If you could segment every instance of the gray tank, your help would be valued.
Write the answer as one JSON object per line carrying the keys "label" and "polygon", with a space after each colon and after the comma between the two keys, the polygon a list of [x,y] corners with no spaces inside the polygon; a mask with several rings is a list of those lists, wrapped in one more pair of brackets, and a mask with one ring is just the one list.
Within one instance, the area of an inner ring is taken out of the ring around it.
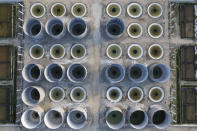
{"label": "gray tank", "polygon": [[152,64],[149,68],[149,76],[152,81],[162,83],[166,82],[169,78],[170,76],[170,68],[164,64]]}
{"label": "gray tank", "polygon": [[80,39],[84,38],[87,34],[88,28],[86,23],[83,19],[79,18],[73,18],[68,25],[68,30],[72,37],[77,38],[75,39]]}
{"label": "gray tank", "polygon": [[63,23],[60,19],[54,18],[49,20],[48,20],[45,26],[46,31],[48,35],[49,35],[53,38],[56,39],[60,39],[64,37],[66,33],[66,25],[65,27]]}
{"label": "gray tank", "polygon": [[105,30],[106,33],[108,37],[112,39],[117,38],[118,38],[123,34],[125,26],[124,28],[124,24],[122,20],[118,18],[113,18],[109,20],[106,25]]}

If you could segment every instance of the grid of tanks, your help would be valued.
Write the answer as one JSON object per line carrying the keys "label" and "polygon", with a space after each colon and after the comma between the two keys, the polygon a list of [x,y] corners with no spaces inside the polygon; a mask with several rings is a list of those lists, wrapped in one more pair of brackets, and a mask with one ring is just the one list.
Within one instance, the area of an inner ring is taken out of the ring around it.
{"label": "grid of tanks", "polygon": [[[89,97],[90,93],[88,85],[91,81],[93,75],[89,68],[91,68],[88,59],[91,52],[89,51],[92,45],[84,44],[92,37],[91,32],[93,28],[91,23],[92,21],[88,21],[88,16],[91,12],[90,7],[83,3],[75,3],[69,7],[62,3],[52,3],[49,9],[42,3],[35,2],[28,5],[31,7],[26,7],[29,11],[31,15],[25,15],[23,30],[26,36],[24,46],[28,50],[24,53],[25,59],[22,75],[25,82],[23,91],[21,97],[26,106],[24,106],[24,111],[21,118],[22,125],[26,128],[31,129],[37,128],[42,126],[42,119],[48,129],[57,129],[63,126],[68,126],[73,129],[81,129],[91,124],[91,118],[94,114],[89,111],[86,101]],[[103,112],[104,125],[112,129],[119,129],[125,127],[125,123],[133,128],[138,129],[145,128],[148,124],[152,124],[157,128],[162,129],[167,128],[171,122],[171,117],[165,104],[157,104],[164,100],[165,94],[164,83],[168,82],[170,75],[170,69],[167,64],[161,62],[160,60],[166,57],[164,46],[156,41],[164,36],[165,30],[162,24],[158,22],[158,18],[162,18],[164,13],[162,3],[154,2],[149,3],[147,8],[138,3],[134,2],[128,3],[126,10],[126,17],[133,19],[137,19],[145,15],[154,21],[147,28],[138,23],[129,23],[127,30],[123,19],[119,16],[123,14],[123,5],[115,2],[105,4],[103,8],[107,19],[103,24],[99,30],[104,38],[109,44],[101,56],[105,56],[106,61],[111,61],[107,64],[103,64],[97,73],[99,73],[99,83],[110,86],[105,91],[105,102],[114,103]],[[120,44],[114,41],[121,38],[126,29],[127,37],[135,40],[135,43],[130,43],[125,53]],[[142,37],[146,37],[154,42],[147,49],[137,42]],[[117,103],[123,103],[125,98],[131,103],[136,105],[123,109],[115,104]],[[130,59],[133,63],[126,66],[118,62],[124,55],[129,56],[125,59]],[[127,85],[134,85],[129,87],[125,96],[120,83],[127,81]],[[151,101],[150,108],[146,110],[139,104],[143,101]],[[150,61],[148,65],[139,60],[146,56]],[[141,85],[146,85],[153,86],[146,92]],[[146,28],[148,36],[144,34]],[[145,9],[147,14],[143,13]],[[147,56],[144,55],[147,51]],[[49,45],[44,43],[50,43]]]}

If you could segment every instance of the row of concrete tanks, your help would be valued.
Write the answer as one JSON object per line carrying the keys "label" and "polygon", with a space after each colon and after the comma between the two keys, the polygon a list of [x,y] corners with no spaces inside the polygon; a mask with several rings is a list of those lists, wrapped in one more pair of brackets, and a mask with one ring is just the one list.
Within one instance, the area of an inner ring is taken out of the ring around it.
{"label": "row of concrete tanks", "polygon": [[[57,18],[53,18],[48,20],[45,26],[45,30],[43,25],[39,20],[32,18],[31,18],[24,22],[24,24],[23,29],[26,35],[36,39],[42,38],[45,32],[50,36],[55,39],[60,39],[64,37],[66,33],[66,27],[63,22],[63,21]],[[69,32],[71,36],[77,39],[81,39],[85,37],[87,34],[88,28],[86,23],[83,19],[79,18],[73,18],[69,23],[67,29],[68,27],[68,32]]]}
{"label": "row of concrete tanks", "polygon": [[[53,82],[57,82],[61,81],[65,78],[66,74],[65,68],[63,65],[59,64],[57,64],[53,63],[46,66],[44,70],[44,68],[42,65],[38,64],[28,64],[24,67],[22,71],[22,75],[25,81],[30,82],[37,82],[43,79],[43,76],[45,76],[46,80],[53,83]],[[67,70],[67,75],[68,79],[72,82],[79,83],[83,82],[86,78],[87,74],[87,70],[85,66],[81,64],[75,63],[70,65]]]}
{"label": "row of concrete tanks", "polygon": [[[127,51],[127,55],[128,55],[130,59],[137,60],[141,58],[143,56],[144,52],[142,46],[139,44],[132,44],[128,47]],[[158,60],[162,58],[164,54],[164,50],[162,46],[158,44],[153,44],[149,47],[148,52],[148,54],[150,58],[154,60]],[[122,56],[122,48],[117,44],[111,44],[107,47],[106,52],[107,57],[113,60],[118,59]]]}
{"label": "row of concrete tanks", "polygon": [[171,118],[169,113],[166,110],[159,106],[155,105],[149,109],[149,118],[146,112],[143,109],[135,107],[134,108],[130,108],[127,113],[124,113],[124,111],[117,107],[113,107],[108,109],[105,116],[106,118],[106,122],[109,128],[114,129],[121,129],[125,124],[126,120],[126,116],[128,117],[127,119],[130,126],[134,128],[135,129],[142,129],[146,127],[148,123],[148,120],[154,126],[159,129],[163,129],[168,127],[171,122]]}
{"label": "row of concrete tanks", "polygon": [[[45,91],[42,87],[38,86],[29,86],[24,89],[22,93],[22,101],[27,105],[32,107],[39,104],[44,101],[45,96]],[[78,103],[83,102],[85,101],[87,97],[87,93],[85,89],[81,87],[77,86],[72,89],[69,94],[70,95],[70,99],[74,102]],[[64,100],[65,98],[65,94],[66,94],[63,88],[56,86],[52,88],[51,89],[49,92],[49,97],[52,102],[60,102]]]}
{"label": "row of concrete tanks", "polygon": [[[44,102],[43,101],[45,97],[45,92],[43,88],[38,86],[32,86],[25,88],[22,93],[22,100],[25,104],[30,106],[34,106],[42,102]],[[70,98],[72,101],[77,103],[86,101],[87,95],[87,94],[85,89],[81,87],[75,87],[71,90],[70,94]],[[113,86],[108,89],[106,93],[106,97],[109,101],[114,103],[119,102],[122,100],[123,94],[122,90],[118,87]],[[137,103],[142,101],[144,97],[144,93],[142,89],[139,87],[132,87],[127,91],[128,100],[134,103]],[[149,99],[153,102],[157,103],[162,101],[164,97],[165,96],[164,91],[161,87],[153,87],[149,90],[148,95],[149,93]],[[61,102],[65,97],[65,93],[63,88],[55,86],[55,87],[52,88],[49,93],[49,97],[52,102]]]}
{"label": "row of concrete tanks", "polygon": [[[44,16],[45,15],[47,10],[46,11],[46,7],[41,3],[35,3],[31,6],[30,11],[31,15],[36,18],[40,18]],[[60,17],[58,18],[65,16],[66,12],[67,12],[66,7],[64,4],[60,3],[56,3],[52,5],[50,9],[51,9],[50,12],[54,17]],[[79,17],[77,18],[85,16],[87,12],[87,8],[85,4],[81,3],[75,3],[71,8],[71,12],[74,17]]]}
{"label": "row of concrete tanks", "polygon": [[[142,6],[138,3],[131,2],[133,3],[128,4],[127,8],[127,12],[128,16],[130,16],[132,18],[138,18],[143,15],[143,10]],[[150,5],[149,3],[147,10],[149,17],[154,18],[158,18],[162,16],[163,12],[162,6],[158,3],[151,3]],[[107,11],[108,16],[112,17],[116,17],[120,16],[122,12],[122,8],[120,4],[118,3],[109,3],[106,8],[106,13]]]}
{"label": "row of concrete tanks", "polygon": [[[148,120],[154,126],[159,129],[163,129],[168,127],[171,121],[171,119],[170,115],[166,110],[156,104],[149,109],[148,114],[141,108],[135,107],[137,108],[131,108],[125,113],[124,114],[123,110],[118,107],[112,107],[107,110],[105,114],[105,121],[108,127],[112,129],[120,129],[125,125],[126,121],[126,115],[129,125],[135,129],[142,129],[146,127],[148,123]],[[81,129],[85,127],[88,123],[87,112],[86,110],[80,107],[74,108],[68,111],[68,115],[66,116],[65,110],[63,108],[59,107],[52,108],[47,111],[45,115],[44,115],[44,111],[41,107],[37,106],[26,110],[23,114],[21,119],[23,126],[29,129],[33,129],[41,125],[44,116],[44,124],[50,129],[57,129],[67,122],[68,126],[72,128],[73,129]]]}
{"label": "row of concrete tanks", "polygon": [[[130,80],[135,83],[141,83],[145,82],[148,78],[149,77],[151,81],[160,83],[164,83],[165,82],[169,79],[170,75],[170,71],[169,67],[164,64],[152,64],[147,68],[145,65],[141,64],[133,64],[129,66],[127,70],[127,74],[129,79]],[[110,83],[118,83],[124,80],[126,72],[124,67],[122,65],[118,64],[113,64],[106,66],[104,69],[104,74],[105,80],[106,80]]]}
{"label": "row of concrete tanks", "polygon": [[50,109],[44,114],[44,110],[39,106],[35,106],[35,107],[28,109],[22,114],[21,121],[24,127],[28,129],[33,129],[39,127],[44,119],[44,122],[47,128],[48,127],[50,129],[57,129],[67,122],[68,126],[73,129],[80,129],[84,128],[87,124],[87,113],[86,109],[79,107],[73,108],[69,110],[67,116],[66,115],[66,111],[61,107],[55,107]]}
{"label": "row of concrete tanks", "polygon": [[[132,18],[138,18],[143,15],[143,10],[142,6],[138,3],[130,3],[127,7],[127,14]],[[148,15],[152,18],[158,18],[162,16],[163,12],[162,6],[158,3],[153,3],[149,4],[147,9]],[[46,7],[41,3],[35,3],[31,6],[30,11],[31,15],[36,18],[40,18],[44,16],[46,13]],[[85,16],[87,12],[87,8],[85,4],[81,3],[75,3],[71,8],[71,14],[75,17],[81,17]],[[111,17],[116,17],[120,16],[122,12],[122,8],[120,4],[118,3],[109,3],[106,8],[106,10],[107,14]],[[51,11],[50,9],[51,14],[55,17],[61,17],[65,16],[66,12],[66,7],[64,4],[60,3],[56,3],[51,6]]]}
{"label": "row of concrete tanks", "polygon": [[[136,60],[140,59],[143,55],[144,52],[142,46],[138,44],[132,44],[128,47],[127,52],[127,53],[130,59]],[[153,44],[149,47],[148,52],[148,54],[150,58],[154,60],[158,60],[162,58],[164,54],[164,50],[162,46],[158,44]],[[66,55],[66,51],[63,45],[59,44],[55,44],[53,45],[52,45],[49,52],[52,59],[62,59]],[[118,59],[122,56],[122,51],[121,47],[117,44],[111,44],[107,47],[106,52],[107,57],[113,60]],[[85,46],[81,44],[74,44],[71,48],[71,54],[72,58],[77,59],[83,59],[86,55],[87,51]],[[39,44],[36,44],[32,46],[29,51],[29,55],[30,55],[32,59],[36,59],[37,60],[43,58],[45,54],[45,50],[43,46]]]}
{"label": "row of concrete tanks", "polygon": [[[60,59],[64,58],[65,54],[66,56],[66,51],[64,46],[60,44],[55,44],[51,46],[49,53],[50,53],[50,57],[53,59]],[[86,53],[86,47],[84,45],[80,44],[74,44],[71,48],[70,50],[72,58],[77,59],[83,59],[86,55],[87,51]],[[29,54],[31,58],[36,60],[41,59],[43,58],[45,54],[45,50],[43,46],[39,44],[36,44],[32,46],[29,50]]]}
{"label": "row of concrete tanks", "polygon": [[[153,82],[157,82],[162,83],[166,82],[170,76],[170,69],[164,64],[153,64],[149,66],[149,70],[145,65],[141,64],[132,64],[128,69],[128,79],[135,83],[141,83],[145,82],[148,78],[149,77]],[[22,71],[22,75],[24,79],[28,82],[37,82],[43,79],[43,73],[45,77],[49,82],[57,82],[62,81],[65,77],[65,69],[63,65],[54,63],[52,64],[47,65],[45,69],[42,65],[38,64],[29,64],[24,67]],[[104,75],[106,80],[110,83],[117,83],[122,81],[125,77],[125,69],[122,65],[118,64],[113,64],[106,66],[104,69]],[[81,64],[75,63],[76,64],[72,64],[68,67],[67,74],[68,79],[72,82],[77,83],[83,82],[86,78],[87,74],[87,70],[86,67]]]}
{"label": "row of concrete tanks", "polygon": [[[38,39],[42,38],[45,31],[46,29],[46,33],[50,36],[55,39],[59,39],[63,38],[66,34],[66,27],[62,20],[61,20],[57,18],[53,18],[47,21],[46,25],[45,26],[45,30],[43,24],[38,20],[33,18],[29,18],[24,24],[23,29],[26,35],[31,37],[32,38]],[[72,18],[67,27],[69,32],[73,38],[80,39],[84,38],[87,34],[88,30],[88,26],[86,22],[83,19],[79,18]],[[113,39],[121,37],[124,31],[125,26],[123,21],[121,19],[117,18],[113,18],[106,22],[105,29],[105,33],[109,38]],[[163,34],[163,26],[157,23],[153,23],[148,26],[148,33],[150,37],[155,39],[160,38]],[[138,23],[132,23],[128,26],[127,31],[128,35],[132,38],[137,38],[141,37],[143,33],[143,29],[141,25]]]}
{"label": "row of concrete tanks", "polygon": [[[127,94],[128,100],[132,102],[133,103],[138,103],[142,101],[144,97],[144,93],[145,94],[143,90],[141,89],[143,88],[137,87],[132,87],[128,90]],[[116,103],[121,101],[123,97],[123,93],[121,89],[118,87],[114,86],[109,88],[108,87],[106,94],[106,98],[111,102]],[[157,87],[153,87],[149,90],[148,95],[149,99],[153,102],[156,103],[161,102],[164,98],[165,94],[163,89],[161,87],[155,86]]]}

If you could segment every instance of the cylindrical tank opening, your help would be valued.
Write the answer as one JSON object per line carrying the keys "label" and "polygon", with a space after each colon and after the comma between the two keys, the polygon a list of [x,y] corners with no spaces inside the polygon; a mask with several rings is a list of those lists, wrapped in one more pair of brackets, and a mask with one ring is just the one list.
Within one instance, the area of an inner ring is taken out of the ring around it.
{"label": "cylindrical tank opening", "polygon": [[39,23],[34,23],[36,24],[32,25],[31,30],[31,34],[34,36],[38,35],[40,33],[41,29],[41,24]]}
{"label": "cylindrical tank opening", "polygon": [[128,26],[127,31],[128,35],[132,38],[138,38],[142,35],[143,31],[142,26],[140,24],[136,23],[132,23]]}
{"label": "cylindrical tank opening", "polygon": [[136,103],[141,102],[144,96],[143,90],[139,87],[131,87],[129,90],[127,96],[128,94],[128,98],[131,102]]}
{"label": "cylindrical tank opening", "polygon": [[75,38],[81,39],[85,37],[87,33],[87,27],[86,23],[83,19],[79,18],[73,18],[68,26],[68,29],[71,35]]}
{"label": "cylindrical tank opening", "polygon": [[151,3],[148,7],[148,15],[153,18],[158,18],[162,15],[163,11],[162,6],[158,3]]}
{"label": "cylindrical tank opening", "polygon": [[31,58],[35,59],[39,59],[43,58],[45,51],[42,45],[36,44],[34,45],[30,48],[29,53],[31,57]]}
{"label": "cylindrical tank opening", "polygon": [[86,55],[86,47],[84,45],[80,44],[76,44],[72,46],[71,51],[71,56],[75,59],[81,59],[85,57]]}
{"label": "cylindrical tank opening", "polygon": [[135,65],[131,65],[128,70],[128,76],[130,80],[136,83],[141,83],[145,81],[146,81],[146,80],[148,77],[148,70],[144,65],[140,64],[133,64]]}
{"label": "cylindrical tank opening", "polygon": [[119,59],[120,58],[122,54],[122,50],[120,46],[117,44],[112,44],[108,46],[106,52],[107,56],[111,59]]}
{"label": "cylindrical tank opening", "polygon": [[130,58],[136,60],[140,59],[143,55],[143,48],[138,44],[134,44],[130,45],[127,52],[129,57]]}
{"label": "cylindrical tank opening", "polygon": [[170,114],[166,111],[162,109],[158,110],[157,110],[154,112],[153,113],[151,118],[152,122],[156,128],[161,129],[167,128],[170,124],[171,122],[171,118]]}
{"label": "cylindrical tank opening", "polygon": [[79,64],[74,64],[70,65],[67,71],[67,75],[70,81],[75,82],[80,82],[84,81],[87,75],[87,70],[83,65]]}
{"label": "cylindrical tank opening", "polygon": [[76,3],[72,6],[71,11],[72,15],[76,17],[81,17],[85,16],[87,12],[87,8],[85,4],[81,3]]}
{"label": "cylindrical tank opening", "polygon": [[77,102],[81,102],[85,101],[86,97],[87,97],[86,90],[84,88],[80,87],[76,87],[72,89],[70,95],[70,96],[72,100],[72,101]]}
{"label": "cylindrical tank opening", "polygon": [[151,58],[157,60],[162,58],[164,53],[162,46],[161,46],[158,44],[154,44],[150,46],[148,50],[148,53]]}
{"label": "cylindrical tank opening", "polygon": [[160,24],[156,23],[151,23],[153,24],[149,25],[148,30],[148,34],[151,36],[149,37],[156,38],[160,38],[163,34],[163,28]]}
{"label": "cylindrical tank opening", "polygon": [[105,75],[106,79],[111,83],[116,83],[120,82],[124,79],[125,75],[125,69],[122,65],[116,64],[113,64],[109,65],[107,68],[106,66]]}
{"label": "cylindrical tank opening", "polygon": [[63,109],[61,108],[54,108],[50,110],[45,114],[44,121],[46,126],[50,129],[58,129],[63,124],[65,117],[65,113]]}
{"label": "cylindrical tank opening", "polygon": [[65,97],[65,93],[63,88],[59,87],[54,87],[50,90],[49,95],[50,99],[54,102],[61,102]]}
{"label": "cylindrical tank opening", "polygon": [[39,107],[34,107],[36,108],[28,109],[23,113],[21,118],[21,122],[24,127],[28,129],[33,129],[37,127],[41,124],[43,115],[44,115],[44,111],[43,109]]}
{"label": "cylindrical tank opening", "polygon": [[29,64],[25,66],[22,71],[22,75],[25,80],[29,82],[33,82],[41,80],[42,76],[42,72],[43,68],[41,65],[35,64]]}
{"label": "cylindrical tank opening", "polygon": [[153,81],[162,83],[168,80],[170,76],[170,71],[169,67],[165,66],[167,65],[161,64],[154,64],[150,66],[149,71],[149,75],[151,80]]}
{"label": "cylindrical tank opening", "polygon": [[65,15],[66,13],[66,8],[64,4],[60,3],[55,3],[51,8],[51,14],[55,17],[61,17]]}
{"label": "cylindrical tank opening", "polygon": [[36,3],[32,5],[30,11],[31,15],[36,18],[40,18],[45,15],[46,11],[46,10],[45,6],[41,3]]}
{"label": "cylindrical tank opening", "polygon": [[141,16],[142,14],[142,8],[140,4],[136,3],[132,3],[128,5],[127,8],[127,12],[129,16],[133,18],[137,18]]}
{"label": "cylindrical tank opening", "polygon": [[29,36],[33,38],[40,38],[43,31],[43,27],[40,21],[36,19],[30,18],[32,19],[28,19],[25,23],[23,27],[24,33]]}
{"label": "cylindrical tank opening", "polygon": [[106,114],[106,122],[109,128],[114,129],[119,129],[123,127],[125,123],[125,117],[122,111],[118,108],[112,108],[108,110]]}
{"label": "cylindrical tank opening", "polygon": [[50,54],[53,59],[62,59],[65,55],[66,52],[64,46],[60,44],[56,44],[52,46],[50,50]]}
{"label": "cylindrical tank opening", "polygon": [[33,106],[39,103],[44,100],[45,94],[44,90],[40,87],[30,86],[32,87],[25,88],[22,93],[22,98],[23,102],[27,105]]}
{"label": "cylindrical tank opening", "polygon": [[164,90],[162,88],[158,87],[152,87],[149,91],[149,99],[154,102],[161,102],[163,100],[164,96]]}
{"label": "cylindrical tank opening", "polygon": [[65,70],[63,66],[61,65],[55,64],[52,64],[48,65],[45,69],[45,73],[44,71],[46,79],[50,82],[56,82],[60,81],[64,78]]}
{"label": "cylindrical tank opening", "polygon": [[109,101],[114,102],[118,102],[122,99],[123,93],[122,95],[122,90],[120,88],[116,87],[110,87],[107,91],[106,96]]}
{"label": "cylindrical tank opening", "polygon": [[114,38],[119,38],[122,34],[124,31],[124,24],[122,20],[118,18],[112,18],[112,19],[108,21],[106,25],[106,29],[105,30],[108,37],[113,39]]}
{"label": "cylindrical tank opening", "polygon": [[75,108],[77,109],[72,109],[68,114],[67,121],[68,125],[73,129],[82,129],[87,123],[87,114],[85,110],[81,108]]}
{"label": "cylindrical tank opening", "polygon": [[130,111],[129,122],[132,127],[136,129],[141,129],[145,127],[148,123],[148,117],[146,113],[147,112],[142,111],[144,110],[138,109],[137,110],[133,110],[132,112],[132,110]]}
{"label": "cylindrical tank opening", "polygon": [[115,3],[110,3],[109,5],[108,3],[106,10],[107,14],[111,17],[117,17],[121,14],[122,10],[121,6],[119,5],[121,4]]}
{"label": "cylindrical tank opening", "polygon": [[52,37],[56,39],[61,39],[66,33],[66,31],[63,23],[60,19],[54,18],[49,20],[48,21],[46,24],[45,29],[46,27],[46,32]]}

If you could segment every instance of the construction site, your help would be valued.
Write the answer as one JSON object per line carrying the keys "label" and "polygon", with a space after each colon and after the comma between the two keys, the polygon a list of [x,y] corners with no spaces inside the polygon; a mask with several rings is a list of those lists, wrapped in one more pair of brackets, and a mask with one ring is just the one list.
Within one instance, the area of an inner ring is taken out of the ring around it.
{"label": "construction site", "polygon": [[30,130],[39,131],[58,130],[56,131],[71,130],[98,131],[111,130],[134,130],[155,131],[159,130],[180,131],[193,131],[197,130],[197,50],[196,42],[197,36],[197,1],[193,0],[151,0],[147,1],[141,0],[136,1],[132,0],[103,0],[74,0],[70,1],[62,0],[0,0],[0,7],[0,116],[0,130],[15,131],[25,131]]}

